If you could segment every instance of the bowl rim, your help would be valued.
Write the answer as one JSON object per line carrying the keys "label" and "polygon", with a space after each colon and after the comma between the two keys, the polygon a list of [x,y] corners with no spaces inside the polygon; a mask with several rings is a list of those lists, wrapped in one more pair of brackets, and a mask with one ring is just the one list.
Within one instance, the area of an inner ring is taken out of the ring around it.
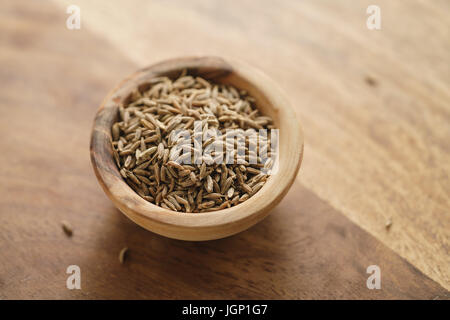
{"label": "bowl rim", "polygon": [[[126,77],[108,93],[102,102],[97,112],[92,129],[90,148],[91,160],[97,179],[105,192],[119,210],[135,222],[151,230],[148,225],[153,223],[163,226],[171,226],[187,228],[210,228],[230,226],[245,221],[251,225],[263,219],[269,212],[285,195],[295,179],[302,161],[304,140],[302,128],[292,107],[276,83],[269,79],[263,72],[237,59],[208,56],[191,56],[165,60],[139,70]],[[289,161],[286,165],[290,172],[280,171],[286,168],[280,165],[279,172],[269,178],[262,188],[253,196],[244,202],[232,207],[216,211],[200,213],[189,213],[172,211],[153,204],[140,197],[123,179],[120,174],[112,155],[112,144],[111,129],[108,124],[113,122],[117,115],[117,106],[119,102],[127,97],[132,90],[150,78],[170,72],[179,72],[183,69],[194,70],[205,67],[211,67],[213,72],[223,71],[219,77],[225,77],[231,74],[251,84],[260,94],[268,100],[279,116],[280,142],[280,148],[282,143],[283,130],[281,124],[289,125],[290,131],[289,136],[284,135],[291,157],[282,161]],[[285,175],[281,182],[281,175]]]}

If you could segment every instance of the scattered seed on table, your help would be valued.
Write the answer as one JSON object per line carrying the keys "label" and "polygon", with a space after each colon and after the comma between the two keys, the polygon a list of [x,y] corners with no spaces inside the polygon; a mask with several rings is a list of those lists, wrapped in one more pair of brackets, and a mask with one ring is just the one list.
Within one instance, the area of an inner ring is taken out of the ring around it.
{"label": "scattered seed on table", "polygon": [[67,221],[62,221],[61,224],[63,230],[65,234],[69,237],[71,237],[73,234],[73,230]]}
{"label": "scattered seed on table", "polygon": [[388,231],[392,225],[392,220],[390,218],[386,221],[385,226],[385,227]]}
{"label": "scattered seed on table", "polygon": [[119,254],[119,261],[122,265],[123,264],[127,256],[128,250],[130,250],[126,247],[122,248]]}

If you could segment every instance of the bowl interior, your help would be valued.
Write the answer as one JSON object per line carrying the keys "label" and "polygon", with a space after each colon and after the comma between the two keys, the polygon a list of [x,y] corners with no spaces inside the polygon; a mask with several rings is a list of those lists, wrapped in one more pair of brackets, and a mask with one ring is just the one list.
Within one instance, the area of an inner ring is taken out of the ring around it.
{"label": "bowl interior", "polygon": [[[303,147],[303,138],[301,130],[294,113],[288,103],[275,84],[259,71],[237,61],[226,61],[222,58],[210,57],[195,57],[170,60],[142,69],[127,78],[108,94],[101,106],[95,119],[91,141],[91,158],[97,176],[104,190],[118,208],[131,219],[148,229],[152,229],[152,223],[155,227],[169,229],[173,226],[188,228],[192,227],[211,228],[222,227],[225,233],[227,227],[232,228],[235,223],[242,222],[251,225],[262,219],[268,212],[285,194],[295,178],[301,162]],[[256,105],[262,114],[270,116],[279,130],[279,157],[277,173],[271,176],[261,190],[245,202],[230,208],[212,212],[200,213],[185,213],[168,210],[148,202],[132,190],[121,177],[112,155],[111,132],[112,124],[118,119],[118,105],[121,101],[126,105],[131,99],[131,92],[137,88],[142,92],[151,87],[150,80],[155,77],[164,76],[171,78],[177,77],[185,68],[190,75],[199,76],[216,83],[231,84],[240,90],[245,90],[256,99]]]}

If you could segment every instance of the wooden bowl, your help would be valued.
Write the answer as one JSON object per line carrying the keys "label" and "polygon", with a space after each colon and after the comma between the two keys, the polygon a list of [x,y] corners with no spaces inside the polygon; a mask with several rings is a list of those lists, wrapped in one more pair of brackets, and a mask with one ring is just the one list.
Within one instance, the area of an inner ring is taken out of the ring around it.
{"label": "wooden bowl", "polygon": [[[272,208],[284,197],[297,175],[303,157],[303,137],[302,130],[294,111],[276,85],[261,72],[239,61],[214,57],[188,57],[164,61],[138,71],[124,80],[106,96],[99,109],[94,122],[90,147],[92,164],[101,186],[117,208],[133,221],[144,228],[164,236],[177,239],[198,241],[222,238],[243,231],[260,221],[269,214]],[[279,163],[278,172],[269,178],[263,188],[248,200],[236,206],[214,212],[200,213],[185,213],[168,210],[148,202],[132,190],[122,178],[114,161],[112,151],[111,127],[118,117],[118,103],[129,99],[131,91],[137,87],[144,91],[148,87],[147,83],[150,78],[161,76],[176,77],[183,69],[187,69],[189,74],[197,75],[215,82],[231,84],[240,89],[247,90],[256,100],[256,104],[262,113],[272,117],[276,126],[279,130]]]}

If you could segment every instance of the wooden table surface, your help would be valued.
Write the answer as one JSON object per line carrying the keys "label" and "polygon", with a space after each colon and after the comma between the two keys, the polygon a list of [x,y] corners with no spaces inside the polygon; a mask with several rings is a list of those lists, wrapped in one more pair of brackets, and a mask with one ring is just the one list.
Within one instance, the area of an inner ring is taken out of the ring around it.
{"label": "wooden table surface", "polygon": [[[450,2],[445,0],[415,1],[376,0],[381,9],[381,30],[366,29],[366,9],[373,1],[142,1],[7,1],[0,3],[0,263],[0,299],[203,298],[265,298],[298,299],[327,298],[450,299],[450,269]],[[288,195],[267,219],[245,232],[229,238],[207,242],[182,242],[155,235],[132,223],[113,206],[96,181],[89,159],[90,130],[97,107],[105,95],[119,80],[139,68],[166,58],[204,54],[237,57],[259,68],[280,84],[297,110],[305,132],[305,156],[299,175]],[[76,3],[81,9],[81,30],[66,29],[67,5]],[[66,289],[66,267],[77,264],[81,270],[81,290]],[[366,285],[368,265],[379,265],[381,272],[381,290],[369,290]],[[74,235],[67,238],[60,227],[63,219],[72,224]],[[130,248],[128,258],[122,266],[118,260],[119,251],[126,246]],[[389,230],[384,225],[389,219],[393,222]]]}

